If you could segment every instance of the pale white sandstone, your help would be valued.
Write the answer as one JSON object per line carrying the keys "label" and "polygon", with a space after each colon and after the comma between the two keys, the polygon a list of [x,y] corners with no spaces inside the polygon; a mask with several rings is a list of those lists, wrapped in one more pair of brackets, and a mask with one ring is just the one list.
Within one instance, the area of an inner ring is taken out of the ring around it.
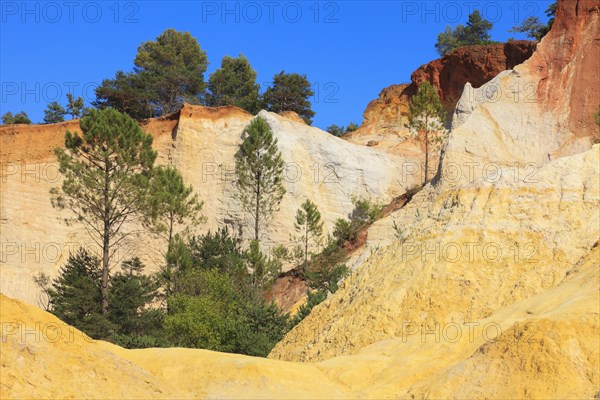
{"label": "pale white sandstone", "polygon": [[[353,208],[352,197],[363,197],[385,204],[419,180],[416,174],[403,174],[403,170],[412,161],[404,157],[391,155],[381,150],[350,143],[298,121],[263,111],[259,115],[267,120],[273,131],[286,164],[285,195],[277,213],[264,231],[263,248],[268,252],[275,244],[295,245],[290,239],[295,233],[293,225],[296,210],[307,197],[318,205],[325,223],[325,230],[330,232],[336,218],[346,218]],[[80,225],[67,226],[63,220],[69,213],[56,211],[51,207],[49,190],[61,183],[51,149],[47,143],[37,142],[34,134],[25,140],[32,149],[41,149],[35,160],[27,159],[27,149],[23,160],[9,151],[4,155],[1,194],[2,233],[1,286],[1,293],[40,305],[39,292],[33,283],[32,276],[41,270],[53,277],[69,255],[81,246],[97,251],[97,246]],[[207,222],[192,229],[196,234],[228,225],[238,234],[240,223],[245,224],[240,205],[234,195],[234,155],[238,150],[243,130],[253,117],[237,109],[214,110],[185,106],[173,131],[155,133],[154,145],[159,154],[158,163],[175,165],[204,202],[203,214],[207,217]],[[127,246],[119,251],[115,260],[120,261],[132,255],[139,255],[153,271],[160,266],[166,245],[164,239],[140,234],[132,236]],[[59,146],[65,133],[58,124],[53,136]],[[23,132],[16,132],[15,142],[22,135],[28,135],[26,127]],[[242,231],[243,238],[249,238],[252,231]],[[13,164],[18,165],[19,171],[13,171]],[[10,136],[3,132],[7,144]]]}

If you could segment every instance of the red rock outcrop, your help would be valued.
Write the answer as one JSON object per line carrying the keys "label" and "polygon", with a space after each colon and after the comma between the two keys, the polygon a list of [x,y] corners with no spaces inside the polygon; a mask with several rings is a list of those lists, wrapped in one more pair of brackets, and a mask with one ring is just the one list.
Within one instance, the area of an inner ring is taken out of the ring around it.
{"label": "red rock outcrop", "polygon": [[469,46],[460,48],[449,54],[419,67],[411,76],[411,83],[392,85],[382,90],[378,98],[369,103],[363,114],[364,119],[363,123],[359,129],[345,138],[361,142],[361,136],[377,133],[382,134],[398,133],[404,130],[404,116],[408,109],[408,104],[411,96],[416,93],[418,86],[426,80],[430,82],[436,89],[445,106],[450,110],[454,108],[463,91],[464,85],[468,82],[474,87],[479,87],[490,80],[502,71],[510,69],[531,57],[536,47],[536,42],[521,40],[501,44]]}
{"label": "red rock outcrop", "polygon": [[593,136],[595,142],[600,141],[600,134],[592,116],[597,112],[600,102],[600,0],[570,0],[558,2],[555,22],[551,30],[543,39],[534,55],[528,63],[531,72],[540,78],[537,90],[538,100],[544,110],[564,117],[566,124],[577,137]]}
{"label": "red rock outcrop", "polygon": [[468,82],[474,87],[479,87],[493,78],[502,71],[510,69],[531,57],[536,47],[536,42],[521,40],[499,44],[462,47],[443,57],[426,64],[417,69],[411,76],[412,83],[407,87],[407,94],[411,95],[417,92],[418,86],[427,80],[433,85],[445,106],[449,109],[454,108],[463,91],[464,85]]}

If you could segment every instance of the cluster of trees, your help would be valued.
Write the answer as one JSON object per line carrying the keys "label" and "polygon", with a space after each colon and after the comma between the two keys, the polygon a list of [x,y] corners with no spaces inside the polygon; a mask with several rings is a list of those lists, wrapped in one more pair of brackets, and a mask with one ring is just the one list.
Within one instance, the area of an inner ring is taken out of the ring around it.
{"label": "cluster of trees", "polygon": [[[208,63],[206,52],[200,48],[198,41],[190,33],[167,29],[154,40],[145,42],[140,45],[134,61],[133,72],[117,71],[114,78],[103,80],[100,86],[95,89],[96,98],[91,105],[98,109],[112,108],[127,114],[135,120],[150,118],[178,111],[184,102],[214,106],[234,105],[256,115],[262,108],[274,112],[294,111],[308,124],[312,124],[312,118],[315,114],[309,100],[314,94],[306,75],[282,71],[274,75],[272,84],[261,94],[261,88],[257,81],[257,74],[245,56],[241,54],[237,57],[225,56],[221,62],[221,67],[211,74],[206,83],[204,79]],[[73,118],[82,117],[85,110],[82,98],[75,99],[69,93],[66,109],[57,102],[50,102],[44,112],[44,123],[54,123],[63,121],[66,114]],[[23,123],[32,123],[23,111],[14,116],[7,112],[2,118],[4,124]]]}
{"label": "cluster of trees", "polygon": [[135,69],[131,72],[118,71],[113,79],[104,80],[97,90],[94,105],[99,108],[111,107],[126,113],[136,120],[159,116],[177,111],[184,102],[214,106],[234,105],[244,109],[253,114],[264,108],[273,112],[296,111],[309,125],[314,114],[309,99],[314,94],[310,83],[305,75],[282,71],[274,76],[272,85],[262,94],[256,80],[257,74],[250,64],[247,58],[240,54],[237,58],[227,56],[222,59],[220,68],[210,75],[206,84],[204,78],[208,63],[206,52],[201,49],[197,40],[188,33],[168,29],[157,37],[156,41],[148,41],[141,45],[134,60]]}
{"label": "cluster of trees", "polygon": [[30,119],[25,111],[22,111],[15,114],[13,114],[10,112],[6,112],[6,113],[2,115],[2,123],[6,125],[15,124],[31,124],[31,120]]}
{"label": "cluster of trees", "polygon": [[[291,318],[265,297],[280,272],[284,261],[296,260],[312,289],[309,300],[299,315],[305,316],[313,306],[337,290],[338,281],[348,272],[343,262],[346,256],[340,243],[330,237],[322,250],[323,225],[318,207],[307,199],[297,211],[295,223],[297,246],[293,254],[279,245],[269,256],[263,253],[260,246],[268,222],[278,210],[285,191],[283,184],[283,160],[269,124],[258,116],[245,129],[242,143],[236,156],[237,194],[247,217],[247,226],[252,230],[252,239],[244,248],[241,238],[233,236],[226,228],[199,236],[189,234],[188,227],[203,221],[201,201],[174,167],[154,166],[157,154],[152,148],[152,140],[131,117],[112,108],[91,111],[80,120],[81,133],[66,132],[64,148],[56,148],[55,153],[64,179],[61,186],[51,189],[52,206],[72,211],[73,215],[67,222],[82,224],[101,250],[98,256],[83,248],[71,256],[53,281],[42,273],[34,278],[47,296],[46,306],[55,315],[94,338],[109,340],[127,347],[168,346],[187,346],[265,356],[292,326],[300,321],[300,317]],[[137,239],[129,223],[133,220],[142,221],[143,228],[165,240],[164,264],[156,274],[144,274],[144,264],[136,257],[120,262],[116,256],[119,249]]]}
{"label": "cluster of trees", "polygon": [[59,103],[55,101],[48,104],[47,108],[44,112],[44,123],[48,124],[62,122],[64,121],[66,115],[70,115],[72,119],[82,117],[86,111],[83,98],[81,97],[74,98],[73,94],[67,92],[67,103],[65,108]]}
{"label": "cluster of trees", "polygon": [[341,126],[336,125],[338,124],[333,124],[326,128],[326,131],[331,134],[337,137],[341,137],[345,134],[352,132],[358,129],[359,128],[358,124],[354,123],[355,122],[350,122],[347,127]]}
{"label": "cluster of trees", "polygon": [[[450,26],[446,27],[445,31],[439,34],[435,47],[439,54],[443,56],[451,52],[460,47],[474,45],[482,45],[496,43],[491,38],[489,32],[492,29],[493,25],[490,21],[483,18],[479,10],[474,10],[468,17],[467,25],[458,24],[454,29]],[[557,3],[552,3],[545,12],[549,19],[547,23],[542,23],[537,16],[528,17],[519,25],[512,28],[509,32],[522,33],[526,33],[528,37],[539,40],[547,34],[553,25],[555,13],[557,8]]]}
{"label": "cluster of trees", "polygon": [[479,10],[474,10],[468,17],[468,21],[465,26],[458,24],[453,30],[450,26],[446,27],[445,31],[439,34],[435,48],[442,57],[460,47],[474,45],[495,43],[490,40],[489,32],[493,26],[491,22],[483,18]]}

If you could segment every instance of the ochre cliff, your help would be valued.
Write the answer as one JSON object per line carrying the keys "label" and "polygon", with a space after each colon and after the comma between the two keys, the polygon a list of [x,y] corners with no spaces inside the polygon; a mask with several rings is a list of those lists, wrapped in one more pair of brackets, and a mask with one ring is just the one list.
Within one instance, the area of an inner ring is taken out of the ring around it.
{"label": "ochre cliff", "polygon": [[598,86],[600,79],[600,32],[599,27],[600,3],[596,0],[559,1],[557,10],[555,24],[550,32],[543,38],[535,54],[527,64],[531,72],[539,81],[536,90],[537,97],[544,110],[559,116],[562,123],[566,124],[577,137],[591,136],[596,143],[600,142],[600,128],[594,122],[594,115],[598,110],[600,102],[600,91]]}
{"label": "ochre cliff", "polygon": [[[476,88],[489,81],[502,71],[510,69],[528,59],[535,49],[537,43],[529,41],[511,41],[507,43],[462,47],[443,57],[423,65],[413,72],[410,84],[392,85],[382,90],[378,98],[369,103],[363,114],[364,120],[359,129],[344,136],[350,142],[377,147],[390,153],[412,158],[419,161],[419,175],[423,176],[425,147],[423,137],[418,138],[413,135],[406,126],[407,120],[406,116],[411,98],[417,91],[420,84],[427,80],[434,86],[450,116],[467,83]],[[429,176],[434,174],[439,163],[440,147],[434,144],[429,149]]]}
{"label": "ochre cliff", "polygon": [[[598,1],[559,0],[555,25],[528,61],[500,73],[476,89],[467,83],[452,115],[452,130],[443,146],[436,178],[405,205],[373,224],[352,273],[338,291],[318,306],[277,345],[267,360],[191,349],[127,350],[88,338],[39,309],[0,295],[2,332],[0,398],[60,397],[197,398],[524,398],[555,399],[600,397],[600,150],[585,110],[598,109],[598,93],[582,89],[599,81],[600,57],[587,56],[598,52],[600,25]],[[284,233],[298,202],[309,196],[326,210],[327,222],[348,211],[350,193],[371,194],[384,199],[407,189],[405,163],[413,157],[386,154],[375,146],[355,146],[285,117],[262,112],[278,137],[284,158],[300,163],[341,162],[344,180],[332,190],[322,182],[288,182],[289,202],[273,228],[276,236]],[[212,118],[225,110],[186,107],[178,118],[149,122],[162,163],[173,162],[199,193],[217,193],[206,198],[206,215],[234,219],[237,214],[230,212],[228,183],[202,180],[202,162],[219,163],[230,161],[239,141],[239,133],[252,117],[243,113]],[[2,182],[2,239],[28,243],[40,237],[62,239],[66,233],[44,195],[53,182],[37,186],[11,171]],[[2,291],[16,295],[38,265],[26,262],[2,263]],[[21,160],[31,169],[30,157],[47,161],[55,144],[47,134],[37,150],[24,149],[1,161]],[[27,144],[37,138],[2,129],[0,140]],[[396,87],[387,92],[388,100],[407,88]],[[407,150],[398,145],[396,155]]]}
{"label": "ochre cliff", "polygon": [[[379,221],[370,229],[367,244],[372,256],[357,269],[336,294],[320,305],[279,343],[270,356],[279,359],[303,361],[322,361],[334,356],[358,354],[404,335],[419,337],[423,331],[436,333],[436,328],[457,324],[462,327],[483,321],[501,321],[506,311],[539,296],[544,297],[571,280],[575,271],[588,262],[598,267],[598,250],[600,235],[600,146],[567,123],[570,112],[558,113],[550,107],[552,97],[538,99],[536,89],[544,78],[533,65],[539,56],[534,55],[529,61],[503,72],[479,88],[466,87],[456,107],[451,132],[443,150],[438,176],[402,209]],[[562,374],[569,368],[561,365],[563,355],[572,359],[564,365],[576,364],[580,350],[562,350],[547,339],[539,349],[558,364],[542,366],[540,360],[531,358],[520,359],[527,377],[513,376],[505,363],[510,357],[520,358],[503,340],[470,353],[474,362],[462,360],[459,368],[437,372],[449,386],[464,379],[463,392],[450,394],[441,385],[433,391],[430,380],[417,385],[431,397],[588,397],[599,392],[600,378],[589,369],[598,363],[597,353],[582,352],[590,364],[577,374],[585,383],[577,390],[574,385],[560,395]],[[570,35],[562,29],[581,31],[580,41],[598,46],[599,19],[583,12],[584,4],[562,1],[557,14],[558,23],[539,47],[551,48]],[[554,77],[557,86],[566,88],[561,95],[565,103],[578,96],[576,80],[594,80],[600,64],[600,58],[590,60],[583,56],[584,49],[574,42],[575,51],[571,63]],[[597,309],[587,311],[581,335],[600,335]],[[567,324],[559,326],[552,340],[583,341],[574,337]],[[497,355],[507,352],[484,368],[474,361],[493,348]],[[470,379],[515,383],[511,392],[500,385],[473,384]],[[432,352],[420,361],[427,363],[447,358]],[[529,389],[545,379],[549,386],[534,394]],[[409,344],[395,348],[399,352],[413,352]],[[580,70],[579,61],[592,63],[590,68]],[[598,97],[586,98],[598,108]],[[528,374],[535,374],[533,365],[539,365],[537,377]],[[589,7],[588,12],[597,14],[597,8]],[[550,60],[551,70],[559,68]]]}
{"label": "ochre cliff", "polygon": [[[54,125],[21,125],[0,127],[0,164],[1,168],[0,197],[1,230],[0,235],[2,276],[0,290],[6,294],[38,305],[38,292],[31,277],[41,270],[53,277],[69,255],[81,246],[97,252],[96,245],[83,228],[77,224],[65,225],[64,220],[70,213],[52,208],[49,192],[51,188],[59,186],[61,178],[54,158],[54,148],[64,145],[65,131],[79,131],[78,120]],[[307,197],[318,204],[325,223],[325,230],[330,231],[336,218],[346,217],[353,209],[352,196],[368,198],[385,204],[418,182],[416,174],[403,177],[403,167],[415,162],[405,157],[395,156],[378,149],[352,144],[312,127],[290,114],[283,116],[263,111],[259,114],[266,119],[272,128],[286,165],[284,180],[287,192],[273,220],[264,228],[263,249],[267,252],[276,244],[295,246],[289,237],[295,233],[293,225],[296,210]],[[238,151],[242,132],[253,116],[236,107],[209,108],[186,105],[179,113],[143,122],[142,128],[153,135],[153,145],[158,152],[158,164],[172,164],[180,170],[186,183],[191,185],[204,202],[203,213],[207,218],[207,223],[194,227],[193,232],[200,233],[227,225],[246,239],[250,232],[239,230],[244,223],[244,215],[234,195],[234,154]],[[166,244],[164,239],[142,234],[133,237],[116,255],[116,263],[134,255],[141,257],[152,271],[161,264]]]}
{"label": "ochre cliff", "polygon": [[463,93],[464,86],[468,82],[474,87],[479,87],[493,78],[502,71],[510,69],[530,58],[536,47],[535,42],[521,40],[499,44],[462,47],[447,55],[423,65],[412,73],[410,84],[392,85],[382,90],[378,98],[369,103],[363,114],[364,120],[360,128],[356,131],[349,134],[348,138],[359,140],[362,135],[379,133],[383,134],[404,131],[405,115],[408,110],[410,97],[416,93],[418,86],[428,80],[436,90],[442,101],[448,110],[452,110]]}

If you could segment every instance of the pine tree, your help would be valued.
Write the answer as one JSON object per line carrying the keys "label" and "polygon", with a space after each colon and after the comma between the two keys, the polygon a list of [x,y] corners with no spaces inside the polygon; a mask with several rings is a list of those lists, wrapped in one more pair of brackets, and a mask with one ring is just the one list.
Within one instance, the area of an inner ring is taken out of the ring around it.
{"label": "pine tree", "polygon": [[424,133],[425,151],[424,184],[427,184],[427,178],[429,158],[430,134],[434,132],[444,132],[445,112],[442,103],[435,90],[427,80],[419,86],[418,93],[411,98],[408,114],[408,127],[417,134]]}
{"label": "pine tree", "polygon": [[307,271],[309,248],[310,244],[319,245],[323,232],[323,223],[321,220],[321,215],[316,205],[308,199],[306,200],[297,211],[294,225],[295,229],[300,235],[300,239],[302,243],[304,260],[303,267],[303,272]]}
{"label": "pine tree", "polygon": [[245,257],[248,262],[249,267],[253,270],[252,282],[255,287],[263,291],[269,288],[281,271],[282,264],[279,260],[266,256],[260,249],[258,240],[251,240],[249,248],[245,253]]}
{"label": "pine tree", "polygon": [[179,32],[173,29],[167,29],[153,41],[144,42],[139,47],[134,61],[136,74],[142,79],[143,87],[149,91],[150,100],[159,115],[170,113],[177,111],[185,101],[192,103],[198,103],[205,90],[205,85],[203,75],[208,64],[205,52],[201,50],[198,41],[188,32]]}
{"label": "pine tree", "polygon": [[84,102],[83,98],[79,97],[75,100],[73,94],[67,92],[67,106],[66,113],[70,114],[72,119],[82,117],[84,109]]}
{"label": "pine tree", "polygon": [[278,113],[285,111],[295,111],[309,126],[312,122],[312,118],[315,114],[308,99],[315,94],[311,89],[311,85],[306,76],[295,73],[286,73],[282,71],[274,76],[272,86],[265,91],[263,98],[267,110]]}
{"label": "pine tree", "polygon": [[209,92],[206,99],[206,105],[214,107],[218,106],[233,105],[239,107],[255,115],[260,110],[259,105],[259,86],[256,82],[257,73],[251,66],[247,58],[240,54],[239,58],[233,58],[225,55],[221,63],[221,68],[216,70],[209,78],[208,86]]}
{"label": "pine tree", "polygon": [[489,31],[492,29],[493,25],[491,22],[483,18],[478,10],[474,10],[468,17],[468,21],[465,27],[459,23],[453,30],[450,26],[446,27],[445,31],[439,34],[435,47],[439,54],[443,56],[451,52],[457,48],[464,46],[487,44],[493,43],[490,39]]}
{"label": "pine tree", "polygon": [[458,38],[464,45],[487,44],[490,40],[489,30],[491,30],[493,26],[491,22],[483,18],[479,10],[475,10],[468,16],[468,20],[462,36]]}
{"label": "pine tree", "polygon": [[70,255],[65,265],[61,269],[57,278],[52,282],[52,286],[48,291],[51,312],[66,323],[81,330],[94,338],[106,338],[115,327],[102,315],[101,298],[101,283],[102,277],[101,260],[86,249],[81,248],[74,254]]}
{"label": "pine tree", "polygon": [[31,124],[31,121],[25,111],[22,111],[14,115],[10,112],[6,112],[6,113],[2,115],[2,118],[3,124],[9,125],[10,124]]}
{"label": "pine tree", "polygon": [[92,110],[88,116],[81,119],[80,123],[82,134],[67,132],[65,139],[66,149],[57,148],[55,152],[59,165],[59,169],[65,178],[61,187],[52,189],[52,205],[60,209],[69,209],[76,215],[73,220],[82,223],[90,235],[102,249],[102,276],[101,289],[103,314],[107,315],[109,304],[109,274],[112,256],[130,233],[123,229],[125,222],[135,217],[147,214],[148,181],[157,154],[152,148],[152,136],[143,132],[136,122],[128,116],[113,109]]}
{"label": "pine tree", "polygon": [[55,101],[50,103],[49,103],[46,110],[44,110],[44,123],[49,124],[58,123],[64,121],[64,117],[66,113],[65,109],[57,102]]}
{"label": "pine tree", "polygon": [[184,102],[199,104],[205,92],[204,74],[208,63],[205,51],[201,50],[198,41],[187,32],[179,32],[173,29],[167,29],[157,37],[155,41],[144,42],[138,48],[138,52],[134,60],[135,67],[133,72],[118,71],[113,79],[106,79],[96,90],[96,98],[92,104],[100,109],[107,108],[114,108],[129,115],[138,120],[157,116],[178,111]]}
{"label": "pine tree", "polygon": [[112,323],[119,327],[118,329],[119,335],[134,336],[140,336],[144,335],[144,317],[146,312],[150,311],[143,308],[148,304],[156,297],[158,284],[153,276],[147,276],[142,274],[145,267],[139,258],[135,257],[122,263],[122,272],[118,272],[111,277],[110,284],[110,302],[111,306],[109,311],[108,318]]}
{"label": "pine tree", "polygon": [[235,156],[235,163],[237,195],[241,202],[244,209],[250,217],[254,224],[254,240],[260,241],[260,230],[265,223],[269,221],[274,213],[279,210],[279,205],[286,191],[283,185],[283,176],[284,162],[277,145],[277,139],[273,137],[272,131],[266,120],[261,117],[256,117],[249,125],[243,133],[244,140]]}
{"label": "pine tree", "polygon": [[186,186],[180,173],[177,169],[171,166],[164,167],[160,166],[154,168],[150,182],[150,192],[151,192],[148,217],[145,222],[153,231],[159,234],[164,234],[168,244],[170,244],[175,232],[176,225],[180,225],[186,222],[194,225],[205,221],[200,215],[203,204],[193,192],[192,186]]}

